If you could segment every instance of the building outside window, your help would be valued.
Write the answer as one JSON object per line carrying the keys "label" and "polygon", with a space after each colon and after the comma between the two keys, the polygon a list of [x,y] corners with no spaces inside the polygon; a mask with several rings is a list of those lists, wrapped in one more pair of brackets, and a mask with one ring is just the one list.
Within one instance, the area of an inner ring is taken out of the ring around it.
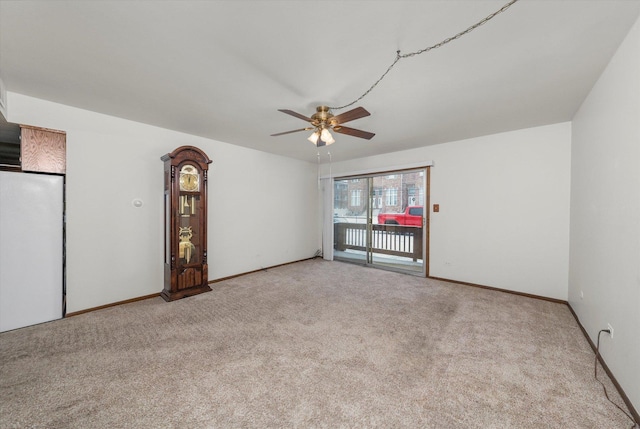
{"label": "building outside window", "polygon": [[373,189],[372,202],[372,208],[377,209],[381,208],[382,206],[382,200],[383,190],[380,188],[375,188]]}
{"label": "building outside window", "polygon": [[361,198],[362,190],[358,189],[354,189],[356,190],[352,190],[351,197],[351,206],[353,207],[357,207],[361,206]]}
{"label": "building outside window", "polygon": [[408,206],[414,206],[418,204],[418,199],[417,195],[419,191],[417,187],[412,186],[407,188],[408,200]]}
{"label": "building outside window", "polygon": [[388,188],[386,191],[385,205],[390,206],[397,206],[398,204],[398,189],[396,188]]}
{"label": "building outside window", "polygon": [[334,209],[346,209],[348,205],[348,184],[341,181],[336,181],[335,185],[334,198]]}

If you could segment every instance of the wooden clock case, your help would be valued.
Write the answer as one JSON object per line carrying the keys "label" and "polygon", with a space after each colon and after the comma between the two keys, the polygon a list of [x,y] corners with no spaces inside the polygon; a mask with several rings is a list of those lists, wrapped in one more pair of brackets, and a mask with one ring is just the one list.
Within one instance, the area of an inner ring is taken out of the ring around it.
{"label": "wooden clock case", "polygon": [[212,162],[202,150],[192,146],[182,146],[160,158],[164,163],[164,201],[165,219],[164,286],[161,296],[167,301],[172,301],[212,290],[208,284],[207,239],[207,183],[208,165]]}

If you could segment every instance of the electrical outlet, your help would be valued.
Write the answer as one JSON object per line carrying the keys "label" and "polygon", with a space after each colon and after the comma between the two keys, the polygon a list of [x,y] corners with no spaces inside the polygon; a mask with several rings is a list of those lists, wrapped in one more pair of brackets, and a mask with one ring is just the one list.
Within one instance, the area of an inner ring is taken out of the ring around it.
{"label": "electrical outlet", "polygon": [[609,333],[610,337],[613,338],[614,334],[614,330],[612,326],[610,325],[612,324],[608,324],[607,327],[610,332]]}
{"label": "electrical outlet", "polygon": [[584,298],[584,294],[582,290],[580,292],[580,298],[583,299]]}

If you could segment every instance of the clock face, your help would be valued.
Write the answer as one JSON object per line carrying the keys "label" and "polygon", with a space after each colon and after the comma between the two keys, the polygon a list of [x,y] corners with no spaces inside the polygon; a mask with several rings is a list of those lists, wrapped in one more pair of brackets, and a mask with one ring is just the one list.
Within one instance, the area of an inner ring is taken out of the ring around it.
{"label": "clock face", "polygon": [[190,165],[184,165],[180,171],[180,175],[179,182],[181,191],[185,191],[192,192],[199,191],[199,177],[198,170],[194,166]]}

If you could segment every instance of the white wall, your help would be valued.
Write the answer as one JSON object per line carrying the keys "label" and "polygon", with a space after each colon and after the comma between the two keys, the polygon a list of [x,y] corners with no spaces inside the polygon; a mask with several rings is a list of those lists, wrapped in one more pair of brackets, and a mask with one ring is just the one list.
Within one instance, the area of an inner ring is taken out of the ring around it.
{"label": "white wall", "polygon": [[640,409],[640,21],[637,21],[573,119],[571,218],[569,302],[594,342],[598,331],[606,328],[609,322],[614,328],[614,338],[602,337],[601,350],[604,359],[636,409]]}
{"label": "white wall", "polygon": [[[9,121],[67,131],[67,311],[72,312],[159,292],[163,285],[163,164],[159,157],[184,144],[201,148],[212,160],[209,177],[209,279],[215,279],[301,259],[312,257],[318,248],[317,226],[319,221],[316,206],[299,202],[317,200],[317,165],[311,164],[215,141],[49,102],[8,92]],[[143,208],[135,208],[131,203],[136,197],[144,200]]]}
{"label": "white wall", "polygon": [[[567,299],[569,232],[570,153],[571,131],[570,122],[509,132],[350,161],[332,163],[332,173],[334,177],[351,172],[373,169],[388,170],[389,166],[415,165],[422,160],[426,164],[433,160],[434,166],[431,170],[431,203],[440,204],[440,213],[431,213],[430,246],[430,275],[438,277],[490,286],[563,300]],[[329,172],[326,165],[322,174]]]}

